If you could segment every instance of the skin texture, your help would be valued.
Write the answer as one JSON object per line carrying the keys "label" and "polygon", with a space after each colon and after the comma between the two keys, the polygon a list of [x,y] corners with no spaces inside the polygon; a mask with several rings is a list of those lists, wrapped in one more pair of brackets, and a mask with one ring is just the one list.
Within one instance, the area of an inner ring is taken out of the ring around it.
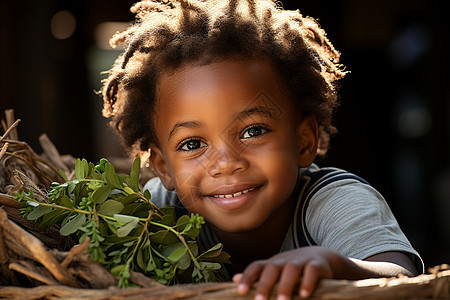
{"label": "skin texture", "polygon": [[415,273],[413,264],[406,254],[396,252],[382,253],[362,261],[347,258],[321,247],[309,247],[278,253],[290,223],[293,206],[295,202],[299,167],[309,166],[315,159],[318,141],[318,126],[314,118],[294,111],[291,100],[282,87],[280,78],[267,60],[230,59],[201,66],[188,65],[173,72],[164,74],[160,79],[157,91],[157,108],[154,124],[158,145],[152,145],[151,163],[167,190],[176,190],[181,201],[187,209],[204,217],[232,257],[231,273],[235,274],[233,280],[239,283],[238,292],[245,295],[254,281],[259,280],[256,298],[266,299],[274,286],[278,284],[278,294],[281,299],[290,297],[299,278],[303,277],[299,293],[306,298],[311,294],[319,278],[341,278],[354,279]]}

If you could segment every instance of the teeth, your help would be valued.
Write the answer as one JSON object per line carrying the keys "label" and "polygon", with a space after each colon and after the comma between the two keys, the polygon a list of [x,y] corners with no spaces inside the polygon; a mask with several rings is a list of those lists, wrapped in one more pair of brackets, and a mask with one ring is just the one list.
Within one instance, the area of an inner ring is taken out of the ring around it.
{"label": "teeth", "polygon": [[245,194],[255,189],[256,188],[249,188],[251,189],[247,189],[243,191],[232,194],[222,195],[213,195],[213,197],[218,198],[230,198],[239,196],[243,194]]}

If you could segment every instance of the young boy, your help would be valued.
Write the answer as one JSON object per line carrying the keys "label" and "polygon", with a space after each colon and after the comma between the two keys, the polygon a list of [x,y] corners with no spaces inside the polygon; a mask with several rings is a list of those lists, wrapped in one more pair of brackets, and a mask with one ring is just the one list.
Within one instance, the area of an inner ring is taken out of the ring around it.
{"label": "young boy", "polygon": [[356,279],[385,276],[416,275],[423,267],[420,257],[405,237],[382,196],[359,177],[341,170],[330,168],[320,169],[314,163],[317,154],[326,153],[329,137],[335,130],[330,121],[337,104],[335,82],[345,74],[337,63],[339,55],[315,22],[297,12],[281,10],[273,1],[150,1],[137,3],[131,10],[137,14],[137,23],[111,40],[113,46],[125,41],[128,49],[116,62],[104,84],[105,116],[113,116],[112,122],[127,147],[135,155],[150,153],[150,162],[158,176],[146,184],[156,205],[176,205],[179,213],[187,211],[202,215],[207,223],[202,230],[199,241],[207,248],[220,241],[231,255],[232,264],[228,268],[238,286],[238,293],[246,294],[252,283],[258,280],[256,295],[257,299],[266,299],[274,286],[278,283],[277,294],[280,299],[288,299],[302,276],[299,292],[302,297],[310,296],[319,278],[337,278]]}

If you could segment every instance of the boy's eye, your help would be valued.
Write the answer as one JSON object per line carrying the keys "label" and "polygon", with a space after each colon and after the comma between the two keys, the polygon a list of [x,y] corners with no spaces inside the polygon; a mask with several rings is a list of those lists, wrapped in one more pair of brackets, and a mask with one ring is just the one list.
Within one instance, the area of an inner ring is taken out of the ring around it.
{"label": "boy's eye", "polygon": [[252,126],[244,131],[244,132],[241,136],[242,139],[246,139],[260,136],[264,134],[268,131],[267,129],[261,126]]}
{"label": "boy's eye", "polygon": [[189,140],[182,142],[178,148],[178,150],[183,151],[192,151],[207,146],[206,143],[205,143],[198,139],[189,139]]}

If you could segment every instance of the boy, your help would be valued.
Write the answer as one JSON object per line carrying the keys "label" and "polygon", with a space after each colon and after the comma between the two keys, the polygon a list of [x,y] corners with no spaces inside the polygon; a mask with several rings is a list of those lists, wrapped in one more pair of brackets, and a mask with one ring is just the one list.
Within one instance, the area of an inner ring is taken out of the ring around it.
{"label": "boy", "polygon": [[198,241],[208,247],[220,241],[231,255],[230,272],[238,284],[238,293],[246,294],[254,281],[259,280],[256,293],[258,299],[266,299],[276,283],[279,299],[289,299],[298,280],[302,277],[299,293],[303,297],[310,296],[319,278],[338,278],[355,279],[384,276],[415,275],[422,267],[420,258],[402,232],[383,198],[363,180],[352,174],[336,169],[320,169],[313,163],[317,154],[325,154],[330,136],[335,131],[331,121],[337,102],[335,82],[345,74],[337,63],[339,55],[315,22],[295,12],[282,10],[271,1],[148,1],[137,3],[131,10],[137,14],[137,24],[112,39],[112,44],[125,42],[128,46],[124,55],[118,58],[104,86],[105,116],[113,116],[113,123],[128,148],[137,156],[150,151],[150,162],[158,176],[146,184],[156,205],[177,205],[180,213],[186,210],[202,215],[207,222]]}

